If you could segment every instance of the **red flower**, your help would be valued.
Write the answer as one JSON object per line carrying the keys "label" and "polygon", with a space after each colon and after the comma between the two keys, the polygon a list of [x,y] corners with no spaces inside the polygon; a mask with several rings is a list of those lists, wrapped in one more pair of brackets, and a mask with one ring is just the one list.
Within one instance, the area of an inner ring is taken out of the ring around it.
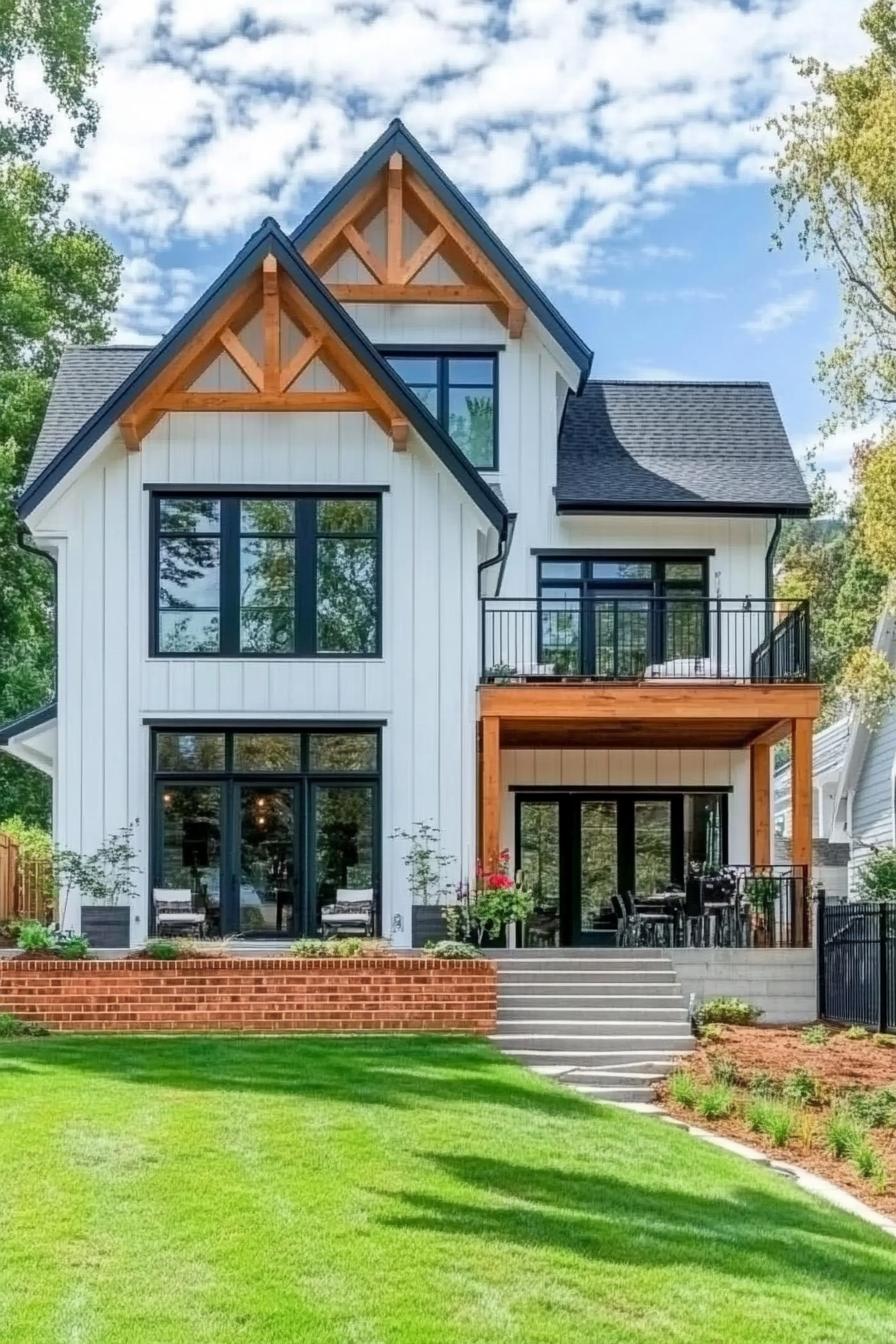
{"label": "red flower", "polygon": [[495,890],[512,888],[514,884],[513,880],[505,873],[493,873],[486,876],[486,883],[489,888]]}

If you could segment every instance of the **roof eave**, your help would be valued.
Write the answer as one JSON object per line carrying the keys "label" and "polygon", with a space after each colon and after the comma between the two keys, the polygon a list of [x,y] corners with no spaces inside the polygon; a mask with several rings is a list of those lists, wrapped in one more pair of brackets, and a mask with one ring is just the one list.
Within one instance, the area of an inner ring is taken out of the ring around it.
{"label": "roof eave", "polygon": [[0,746],[6,746],[14,739],[54,721],[58,717],[57,703],[55,701],[37,710],[31,711],[7,723],[0,725]]}
{"label": "roof eave", "polygon": [[557,514],[603,514],[608,513],[747,516],[772,517],[779,515],[798,518],[809,517],[811,510],[811,504],[787,504],[763,501],[747,502],[706,501],[702,500],[682,501],[625,501],[605,499],[578,499],[556,496],[555,502]]}

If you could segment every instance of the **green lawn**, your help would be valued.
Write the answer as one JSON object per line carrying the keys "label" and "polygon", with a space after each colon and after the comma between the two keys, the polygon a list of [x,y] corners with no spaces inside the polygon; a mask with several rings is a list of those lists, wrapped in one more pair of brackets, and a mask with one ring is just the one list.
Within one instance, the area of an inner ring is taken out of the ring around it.
{"label": "green lawn", "polygon": [[655,1120],[592,1105],[513,1066],[480,1042],[433,1037],[155,1038],[54,1038],[0,1045],[0,1127],[4,1167],[0,1190],[0,1340],[16,1344],[513,1344],[719,1344],[895,1340],[896,1334],[896,1242],[802,1195],[785,1180],[714,1150]]}

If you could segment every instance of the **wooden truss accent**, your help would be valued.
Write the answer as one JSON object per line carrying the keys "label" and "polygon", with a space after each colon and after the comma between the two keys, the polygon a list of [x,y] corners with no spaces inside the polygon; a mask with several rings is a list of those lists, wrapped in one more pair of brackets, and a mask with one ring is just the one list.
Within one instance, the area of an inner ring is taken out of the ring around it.
{"label": "wooden truss accent", "polygon": [[[521,337],[528,307],[478,245],[468,236],[434,191],[410,168],[400,153],[393,153],[384,169],[341,209],[304,249],[304,258],[322,277],[348,249],[356,255],[373,278],[369,281],[335,282],[328,287],[339,302],[354,302],[481,304],[489,306],[506,327],[511,338]],[[459,278],[453,283],[413,283],[427,263],[440,254]],[[364,228],[385,209],[385,256],[379,255],[363,235]],[[405,214],[409,216],[425,235],[410,254],[405,257],[403,235]]]}
{"label": "wooden truss accent", "polygon": [[[228,297],[118,421],[126,448],[138,452],[143,438],[166,412],[275,411],[365,411],[391,436],[395,450],[406,449],[409,429],[407,420],[374,378],[324,322],[316,310],[288,277],[281,274],[274,255],[267,255],[260,271]],[[192,385],[223,349],[251,386],[239,391],[195,391]],[[294,383],[315,358],[319,358],[341,385],[339,390],[320,391],[292,389]],[[281,321],[284,311],[305,336],[297,351],[287,361],[281,358]],[[262,332],[262,362],[255,358],[237,332],[260,311]]]}

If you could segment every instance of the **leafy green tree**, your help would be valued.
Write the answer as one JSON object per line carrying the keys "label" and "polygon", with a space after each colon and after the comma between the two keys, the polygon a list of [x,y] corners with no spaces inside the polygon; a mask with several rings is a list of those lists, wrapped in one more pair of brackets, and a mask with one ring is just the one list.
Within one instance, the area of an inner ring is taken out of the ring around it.
{"label": "leafy green tree", "polygon": [[[80,145],[96,126],[97,109],[89,95],[97,74],[90,29],[97,14],[96,0],[8,0],[0,5],[0,721],[6,721],[47,702],[53,690],[52,579],[49,564],[19,548],[14,503],[37,437],[59,355],[66,344],[102,341],[110,337],[119,281],[119,259],[98,234],[64,217],[66,190],[36,164],[32,153],[48,140],[53,118],[45,109],[29,107],[19,95],[15,77],[23,59],[38,59],[46,85]],[[49,816],[49,781],[29,768],[5,756],[0,757],[0,818],[18,813],[25,821],[45,824]]]}

